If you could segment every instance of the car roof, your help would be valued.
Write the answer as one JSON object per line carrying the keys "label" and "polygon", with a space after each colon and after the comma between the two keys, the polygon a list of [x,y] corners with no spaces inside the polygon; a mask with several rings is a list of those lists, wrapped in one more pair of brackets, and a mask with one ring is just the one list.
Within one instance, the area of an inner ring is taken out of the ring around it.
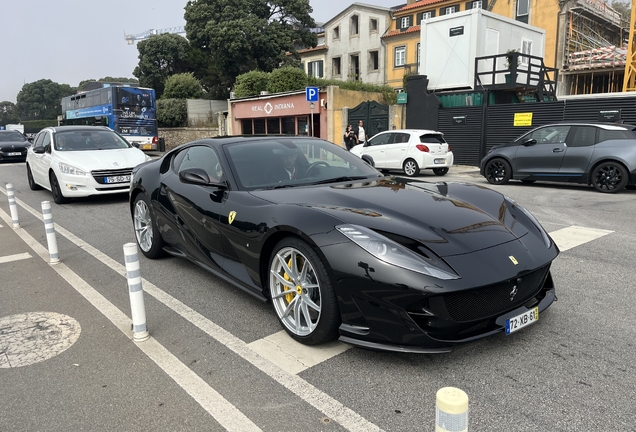
{"label": "car roof", "polygon": [[583,125],[599,127],[608,130],[636,130],[636,125],[624,123],[597,122],[573,121],[568,121],[566,122],[562,122],[554,123],[538,126],[537,128],[548,126],[581,126]]}
{"label": "car roof", "polygon": [[433,130],[421,129],[394,129],[396,130],[391,130],[380,132],[378,133],[395,132],[409,133],[424,134],[438,134],[443,135],[443,133],[438,131]]}
{"label": "car roof", "polygon": [[50,130],[56,133],[66,131],[87,131],[102,130],[113,131],[105,126],[98,126],[76,125],[69,125],[67,126],[53,126],[45,128],[46,130]]}

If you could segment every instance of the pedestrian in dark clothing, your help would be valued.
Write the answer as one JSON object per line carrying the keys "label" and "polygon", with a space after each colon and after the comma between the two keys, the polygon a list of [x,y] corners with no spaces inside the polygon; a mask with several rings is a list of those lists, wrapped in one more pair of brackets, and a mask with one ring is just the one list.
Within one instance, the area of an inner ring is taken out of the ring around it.
{"label": "pedestrian in dark clothing", "polygon": [[359,144],[364,144],[368,140],[368,136],[363,125],[363,121],[361,119],[358,123],[358,125],[354,128],[354,132],[356,136],[358,145]]}
{"label": "pedestrian in dark clothing", "polygon": [[357,146],[357,139],[354,133],[353,129],[351,125],[348,125],[345,131],[343,138],[345,146],[347,150],[351,150],[356,144]]}

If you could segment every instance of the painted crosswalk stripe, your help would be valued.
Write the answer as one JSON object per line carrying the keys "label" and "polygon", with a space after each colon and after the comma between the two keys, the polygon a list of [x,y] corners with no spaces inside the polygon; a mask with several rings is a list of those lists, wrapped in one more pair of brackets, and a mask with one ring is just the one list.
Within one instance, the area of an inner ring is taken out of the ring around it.
{"label": "painted crosswalk stripe", "polygon": [[23,253],[21,254],[17,254],[1,257],[0,258],[0,264],[17,261],[32,258],[32,256],[28,253]]}
{"label": "painted crosswalk stripe", "polygon": [[615,231],[613,231],[575,226],[571,226],[550,233],[550,235],[561,251],[565,251],[612,233]]}

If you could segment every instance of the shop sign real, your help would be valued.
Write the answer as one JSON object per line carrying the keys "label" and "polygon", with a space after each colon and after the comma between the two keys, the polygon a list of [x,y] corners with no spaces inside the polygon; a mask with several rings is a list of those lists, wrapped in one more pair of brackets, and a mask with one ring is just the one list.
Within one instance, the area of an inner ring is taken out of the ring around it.
{"label": "shop sign real", "polygon": [[272,104],[271,102],[267,102],[263,105],[254,105],[250,108],[252,112],[263,112],[268,115],[272,114],[273,112],[277,111],[294,110],[294,103],[278,103]]}

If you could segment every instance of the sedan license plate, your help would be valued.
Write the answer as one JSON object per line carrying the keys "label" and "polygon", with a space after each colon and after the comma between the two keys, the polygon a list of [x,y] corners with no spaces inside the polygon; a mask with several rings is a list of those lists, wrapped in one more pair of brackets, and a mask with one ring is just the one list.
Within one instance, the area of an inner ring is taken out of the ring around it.
{"label": "sedan license plate", "polygon": [[539,311],[538,306],[534,308],[516,316],[506,320],[506,335],[510,334],[527,326],[534,323],[539,320]]}
{"label": "sedan license plate", "polygon": [[151,150],[152,148],[152,144],[142,144],[141,147],[141,149],[146,150]]}
{"label": "sedan license plate", "polygon": [[20,152],[10,152],[6,154],[9,156],[20,156],[23,154]]}
{"label": "sedan license plate", "polygon": [[446,163],[446,159],[444,158],[436,158],[435,160],[434,158],[434,163],[437,164],[444,164]]}
{"label": "sedan license plate", "polygon": [[125,176],[114,176],[106,177],[104,178],[104,182],[108,184],[119,183],[129,183],[131,180],[131,176],[127,175]]}

